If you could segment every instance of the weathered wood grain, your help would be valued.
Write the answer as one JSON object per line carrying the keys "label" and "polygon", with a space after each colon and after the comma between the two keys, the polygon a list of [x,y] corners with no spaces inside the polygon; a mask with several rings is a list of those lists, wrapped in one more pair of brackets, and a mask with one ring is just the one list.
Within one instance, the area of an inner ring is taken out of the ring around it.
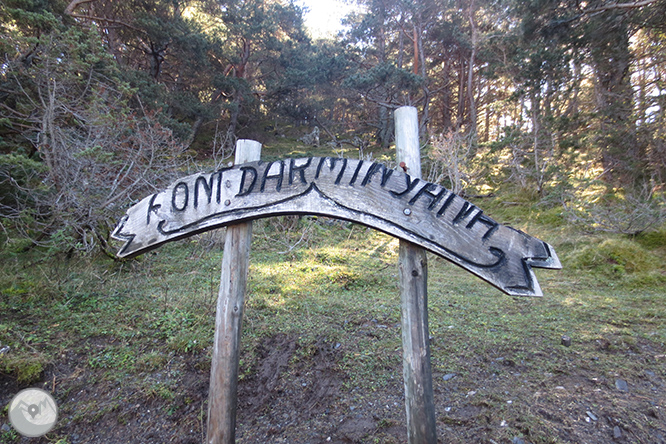
{"label": "weathered wood grain", "polygon": [[[399,250],[399,284],[401,300],[401,329],[403,353],[403,371],[408,439],[409,444],[436,444],[437,440],[430,356],[427,304],[427,259],[425,249],[409,241],[401,239]],[[421,168],[418,129],[418,117],[416,107],[403,107],[395,110],[396,146],[396,160],[400,165],[404,165],[414,178],[421,179]]]}
{"label": "weathered wood grain", "polygon": [[[233,444],[235,440],[238,371],[239,365],[241,331],[252,237],[252,222],[241,222],[227,227],[223,258],[221,266],[221,279],[218,297],[210,379],[207,436],[207,444]],[[236,150],[236,163],[260,159],[261,144],[248,140],[238,140]]]}
{"label": "weathered wood grain", "polygon": [[542,293],[531,267],[562,268],[553,249],[549,245],[518,230],[501,225],[486,215],[478,208],[440,185],[429,183],[398,170],[392,170],[379,163],[349,159],[311,157],[270,162],[250,162],[208,173],[195,174],[178,180],[165,190],[147,197],[129,209],[113,234],[114,238],[126,241],[117,256],[131,257],[153,249],[164,243],[239,221],[286,214],[311,214],[335,217],[361,223],[426,248],[477,275],[509,294],[538,296]]}

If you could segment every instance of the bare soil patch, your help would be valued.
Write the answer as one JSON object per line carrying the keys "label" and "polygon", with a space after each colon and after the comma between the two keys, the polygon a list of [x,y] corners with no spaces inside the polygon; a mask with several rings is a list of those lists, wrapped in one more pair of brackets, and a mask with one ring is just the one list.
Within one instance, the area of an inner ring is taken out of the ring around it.
{"label": "bare soil patch", "polygon": [[[438,436],[441,443],[632,443],[657,444],[666,442],[666,383],[663,377],[663,345],[643,342],[637,348],[646,352],[627,354],[626,359],[635,361],[637,373],[617,377],[627,383],[627,390],[620,390],[615,380],[604,377],[596,366],[603,361],[603,344],[599,359],[585,366],[573,365],[556,373],[543,373],[539,379],[529,372],[529,359],[510,356],[509,351],[500,356],[479,356],[476,361],[464,363],[469,374],[452,376],[436,372],[433,376],[437,414]],[[321,340],[307,350],[300,348],[296,337],[278,333],[257,348],[253,366],[239,384],[237,443],[403,443],[407,441],[400,368],[395,368],[395,379],[371,393],[349,384],[350,380],[339,364],[345,346]],[[88,368],[85,355],[72,353],[63,355],[51,365],[38,385],[54,393],[60,408],[60,421],[54,432],[38,440],[2,438],[7,442],[55,442],[58,438],[72,444],[95,443],[199,443],[205,440],[209,358],[205,353],[171,356],[164,367],[150,372],[112,377],[104,370]],[[21,387],[13,378],[0,374],[0,401],[4,406]],[[104,345],[103,339],[96,339],[94,345]]]}

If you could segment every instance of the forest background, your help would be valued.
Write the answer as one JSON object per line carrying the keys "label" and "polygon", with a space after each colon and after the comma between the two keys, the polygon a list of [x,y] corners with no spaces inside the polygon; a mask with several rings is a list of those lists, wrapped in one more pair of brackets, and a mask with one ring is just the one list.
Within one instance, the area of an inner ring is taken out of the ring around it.
{"label": "forest background", "polygon": [[516,189],[548,204],[564,206],[568,219],[594,229],[634,234],[659,227],[665,218],[663,186],[666,180],[666,127],[664,117],[666,54],[666,2],[655,0],[625,2],[594,1],[358,0],[359,12],[347,16],[343,33],[314,41],[304,26],[303,9],[293,2],[269,0],[224,1],[202,0],[148,0],[115,2],[104,0],[7,0],[0,5],[0,213],[4,241],[76,251],[106,250],[109,231],[127,206],[185,171],[218,166],[231,152],[237,138],[254,138],[270,146],[287,137],[299,137],[318,127],[322,140],[341,153],[358,150],[361,158],[391,146],[393,134],[392,109],[409,104],[419,109],[426,177],[464,195],[490,195],[502,187]]}
{"label": "forest background", "polygon": [[[666,443],[666,195],[666,0],[545,0],[359,0],[339,36],[312,38],[297,2],[273,0],[1,0],[0,7],[0,410],[0,444],[23,442],[5,419],[10,400],[22,388],[39,385],[55,395],[60,409],[58,426],[39,442],[75,443],[112,442],[203,442],[223,231],[207,232],[128,261],[117,261],[109,235],[128,207],[179,177],[227,165],[238,137],[261,141],[263,159],[335,155],[379,161],[395,167],[393,110],[402,105],[416,106],[420,117],[423,177],[461,194],[499,222],[520,229],[553,245],[564,268],[537,272],[546,298],[509,298],[438,257],[428,256],[428,313],[438,436],[443,442],[532,443]],[[237,443],[406,442],[397,269],[398,241],[366,227],[325,218],[292,216],[255,221],[241,353]]]}

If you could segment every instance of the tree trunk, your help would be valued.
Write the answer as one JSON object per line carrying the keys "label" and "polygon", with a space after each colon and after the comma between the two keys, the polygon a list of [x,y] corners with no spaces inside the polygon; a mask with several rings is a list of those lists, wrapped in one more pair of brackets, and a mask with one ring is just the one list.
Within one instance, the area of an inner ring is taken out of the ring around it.
{"label": "tree trunk", "polygon": [[441,127],[443,131],[447,131],[453,127],[452,119],[451,98],[452,93],[449,80],[451,76],[450,72],[451,70],[451,64],[449,60],[446,60],[442,75],[442,81],[445,86],[440,96],[441,105],[440,106],[442,117]]}
{"label": "tree trunk", "polygon": [[420,16],[419,15],[419,20],[415,27],[417,33],[415,36],[417,42],[418,52],[418,58],[420,62],[420,74],[423,79],[423,85],[422,89],[423,93],[423,106],[419,130],[421,139],[427,138],[429,133],[428,126],[430,119],[429,112],[430,104],[432,97],[429,86],[430,86],[423,41],[423,28]]}
{"label": "tree trunk", "polygon": [[483,138],[483,142],[488,142],[489,140],[492,110],[490,105],[491,103],[491,86],[490,82],[487,82],[487,90],[484,96],[485,100],[484,106],[485,114],[485,121]]}
{"label": "tree trunk", "polygon": [[234,149],[236,142],[236,130],[240,113],[241,105],[241,100],[240,93],[236,92],[234,95],[234,99],[231,105],[230,116],[230,122],[227,130],[227,134],[225,140],[225,151]]}
{"label": "tree trunk", "polygon": [[[403,68],[404,46],[404,34],[401,30],[401,32],[399,32],[398,55],[397,60],[397,65],[398,69],[402,69]],[[402,29],[402,24],[401,27]]]}
{"label": "tree trunk", "polygon": [[459,64],[458,99],[458,105],[456,121],[456,127],[459,128],[463,125],[465,116],[465,105],[466,101],[465,96],[465,60],[461,52],[459,55]]}
{"label": "tree trunk", "polygon": [[543,180],[541,166],[541,160],[539,154],[539,142],[540,120],[540,99],[537,92],[533,92],[531,99],[531,110],[533,146],[532,145],[534,160],[534,171],[538,194],[541,196],[543,191],[542,186]]}
{"label": "tree trunk", "polygon": [[378,112],[379,128],[377,132],[377,137],[383,148],[387,148],[392,140],[392,136],[394,131],[394,127],[392,114],[390,109],[385,106],[380,104],[378,107]]}
{"label": "tree trunk", "polygon": [[592,26],[601,31],[593,33],[593,38],[590,44],[596,79],[596,104],[600,119],[599,133],[597,141],[601,151],[602,161],[606,173],[603,178],[612,186],[630,189],[640,187],[649,176],[647,168],[646,151],[638,142],[633,114],[633,94],[629,72],[632,56],[630,51],[629,32],[627,24],[617,18],[606,14],[593,20]]}
{"label": "tree trunk", "polygon": [[478,42],[478,35],[476,23],[474,17],[475,12],[474,9],[474,1],[472,1],[469,10],[469,21],[471,29],[471,41],[472,47],[469,62],[467,80],[467,92],[469,103],[469,122],[470,124],[469,133],[471,137],[476,138],[477,124],[477,116],[476,105],[474,95],[473,79],[475,60]]}
{"label": "tree trunk", "polygon": [[185,145],[188,149],[191,146],[194,141],[195,138],[204,122],[204,118],[202,115],[198,115],[191,127],[191,132]]}
{"label": "tree trunk", "polygon": [[413,70],[415,75],[419,75],[419,42],[417,32],[417,28],[415,24],[413,27],[413,43],[414,49]]}

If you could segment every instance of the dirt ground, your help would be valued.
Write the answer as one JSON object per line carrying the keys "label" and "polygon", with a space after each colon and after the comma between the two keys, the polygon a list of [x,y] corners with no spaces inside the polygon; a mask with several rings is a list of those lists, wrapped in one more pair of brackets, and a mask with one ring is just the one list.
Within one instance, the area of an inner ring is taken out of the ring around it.
{"label": "dirt ground", "polygon": [[[666,442],[666,383],[662,377],[665,361],[663,348],[650,343],[639,343],[633,357],[640,369],[625,383],[598,377],[592,361],[589,366],[573,365],[566,372],[545,375],[539,380],[523,378],[521,360],[510,356],[479,356],[477,362],[466,362],[467,375],[433,374],[438,439],[442,443],[579,443],[583,444],[632,443],[657,444]],[[321,341],[307,359],[295,359],[298,349],[296,338],[278,334],[256,350],[255,367],[246,372],[239,385],[237,443],[258,443],[403,443],[407,441],[401,368],[396,368],[390,382],[370,393],[353,386],[339,364],[345,346]],[[171,357],[164,367],[151,372],[113,377],[99,369],[89,369],[85,355],[63,354],[45,373],[39,386],[53,392],[59,406],[59,421],[54,431],[41,439],[3,438],[4,442],[80,444],[87,443],[200,443],[205,441],[208,384],[210,361],[205,353]],[[0,374],[0,404],[5,406],[21,388],[13,378]],[[604,344],[598,344],[601,360],[605,351]],[[161,384],[173,390],[160,392]],[[104,347],[102,338],[93,345]],[[8,423],[6,413],[0,423]]]}

